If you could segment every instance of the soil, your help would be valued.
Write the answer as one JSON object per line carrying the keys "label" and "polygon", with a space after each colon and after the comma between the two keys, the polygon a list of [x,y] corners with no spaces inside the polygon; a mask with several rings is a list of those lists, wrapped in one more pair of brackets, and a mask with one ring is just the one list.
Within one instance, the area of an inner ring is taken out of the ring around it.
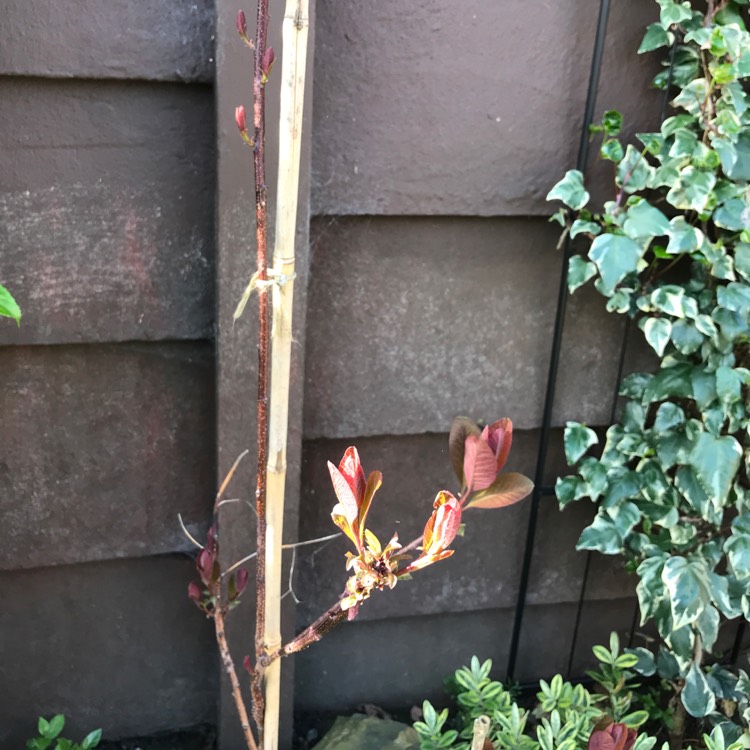
{"label": "soil", "polygon": [[173,732],[156,735],[146,738],[140,738],[124,739],[116,741],[103,741],[97,746],[97,750],[216,750],[216,736],[215,727],[207,726],[201,726],[178,732]]}

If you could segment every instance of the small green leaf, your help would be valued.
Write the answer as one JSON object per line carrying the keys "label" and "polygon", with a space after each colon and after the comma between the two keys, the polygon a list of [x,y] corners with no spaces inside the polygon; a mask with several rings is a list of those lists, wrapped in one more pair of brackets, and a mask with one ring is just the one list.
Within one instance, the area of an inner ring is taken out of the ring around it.
{"label": "small green leaf", "polygon": [[634,193],[644,189],[647,185],[655,170],[641,153],[629,144],[627,147],[624,159],[622,159],[617,168],[617,184],[623,188],[624,192],[629,193]]}
{"label": "small green leaf", "polygon": [[570,231],[570,237],[573,239],[580,234],[585,233],[590,233],[597,236],[601,231],[601,227],[598,223],[590,221],[586,221],[578,219],[573,222]]}
{"label": "small green leaf", "polygon": [[660,18],[660,23],[665,30],[674,24],[678,24],[691,19],[692,13],[689,2],[677,3],[672,0],[656,0],[661,7]]}
{"label": "small green leaf", "polygon": [[16,301],[7,289],[0,283],[0,316],[8,317],[14,319],[18,325],[19,324],[22,316],[20,308]]}
{"label": "small green leaf", "polygon": [[643,40],[638,50],[638,54],[649,52],[671,44],[670,34],[660,23],[653,23],[648,26]]}
{"label": "small green leaf", "polygon": [[705,210],[712,190],[716,182],[716,177],[714,173],[701,171],[689,165],[680,172],[677,181],[667,194],[667,199],[671,205],[680,210],[692,210],[701,213]]}
{"label": "small green leaf", "polygon": [[697,438],[693,449],[690,455],[690,464],[693,468],[703,488],[715,504],[720,505],[724,504],[739,468],[742,456],[742,448],[734,437],[730,436],[716,437],[706,432],[702,432]]}
{"label": "small green leaf", "polygon": [[597,269],[594,263],[587,261],[579,255],[570,257],[567,280],[569,290],[571,293],[587,282],[597,274]]}
{"label": "small green leaf", "polygon": [[645,318],[640,321],[638,326],[643,329],[647,342],[661,358],[670,339],[672,328],[672,322],[664,318]]}
{"label": "small green leaf", "polygon": [[616,163],[620,162],[624,156],[624,151],[621,142],[613,137],[603,142],[600,149],[600,154],[602,158]]}
{"label": "small green leaf", "polygon": [[573,422],[568,422],[564,431],[564,445],[567,462],[571,465],[575,464],[586,452],[589,448],[598,443],[598,438],[595,432],[591,429],[581,424]]}
{"label": "small green leaf", "polygon": [[617,136],[621,131],[623,124],[623,116],[618,110],[608,110],[603,114],[602,122],[605,132],[608,136]]}
{"label": "small green leaf", "polygon": [[574,210],[580,210],[588,203],[590,196],[586,190],[583,183],[583,174],[578,170],[569,170],[565,175],[562,180],[555,185],[545,198],[549,201],[554,200],[559,200]]}
{"label": "small green leaf", "polygon": [[642,200],[628,209],[627,217],[623,225],[623,230],[627,235],[635,240],[657,236],[667,235],[670,230],[670,223],[666,216],[658,209],[650,205],[646,200]]}
{"label": "small green leaf", "polygon": [[711,591],[708,573],[704,560],[697,560],[690,563],[686,558],[679,556],[673,556],[668,559],[664,566],[662,573],[662,579],[670,593],[670,603],[672,614],[672,629],[676,631],[693,622],[699,617],[705,606],[711,602]]}
{"label": "small green leaf", "polygon": [[652,676],[656,671],[655,660],[653,654],[645,648],[641,647],[637,647],[632,649],[627,649],[625,653],[633,654],[636,658],[636,662],[633,666],[634,671],[644,676]]}
{"label": "small green leaf", "polygon": [[65,720],[64,715],[58,714],[53,717],[49,722],[49,730],[46,736],[50,738],[55,738],[61,733],[63,729],[65,724]]}
{"label": "small green leaf", "polygon": [[596,265],[599,270],[602,284],[602,292],[608,296],[613,294],[617,285],[629,274],[637,271],[643,250],[634,240],[622,235],[604,234],[595,238],[589,251],[589,257]]}
{"label": "small green leaf", "polygon": [[681,695],[682,702],[689,714],[694,717],[700,718],[713,712],[716,703],[714,695],[709,686],[705,676],[699,666],[694,661],[689,669]]}

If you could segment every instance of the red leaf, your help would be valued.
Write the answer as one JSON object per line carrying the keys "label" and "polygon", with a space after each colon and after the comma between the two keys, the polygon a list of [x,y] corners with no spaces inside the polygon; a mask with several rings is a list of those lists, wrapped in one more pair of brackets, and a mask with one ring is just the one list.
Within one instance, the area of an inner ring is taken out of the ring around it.
{"label": "red leaf", "polygon": [[500,471],[506,463],[511,447],[512,441],[512,421],[508,418],[503,418],[485,428],[488,434],[488,443],[496,457],[497,471]]}
{"label": "red leaf", "polygon": [[514,504],[527,496],[533,489],[534,485],[532,481],[520,473],[514,472],[507,472],[499,475],[492,485],[476,495],[465,507],[470,508],[499,508]]}
{"label": "red leaf", "polygon": [[366,483],[364,471],[356,447],[350,446],[346,451],[338,467],[341,472],[348,482],[357,500],[357,506],[361,504],[365,490]]}
{"label": "red leaf", "polygon": [[462,488],[465,486],[464,466],[465,444],[468,435],[479,435],[480,431],[475,422],[467,417],[457,416],[452,421],[449,438],[449,453],[452,467]]}
{"label": "red leaf", "polygon": [[330,462],[328,462],[328,467],[335,493],[343,509],[344,515],[351,525],[356,522],[359,512],[359,503],[351,485],[345,476],[341,471]]}
{"label": "red leaf", "polygon": [[366,518],[374,495],[382,484],[382,473],[379,471],[372,471],[369,476],[365,487],[363,499],[359,509],[359,533],[361,537],[364,533]]}
{"label": "red leaf", "polygon": [[465,442],[464,471],[466,485],[470,490],[479,491],[484,490],[492,484],[497,475],[497,465],[495,455],[487,443],[476,435],[468,435]]}

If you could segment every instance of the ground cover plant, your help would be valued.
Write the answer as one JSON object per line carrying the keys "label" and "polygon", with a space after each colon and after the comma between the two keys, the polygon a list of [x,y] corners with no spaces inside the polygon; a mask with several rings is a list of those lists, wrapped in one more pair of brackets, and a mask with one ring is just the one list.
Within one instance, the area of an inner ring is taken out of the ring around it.
{"label": "ground cover plant", "polygon": [[[600,209],[590,207],[583,174],[571,169],[547,196],[566,205],[556,216],[575,243],[567,268],[570,292],[590,282],[606,299],[607,310],[633,319],[660,360],[658,372],[630,374],[620,386],[624,404],[619,422],[609,428],[602,447],[596,433],[584,424],[569,423],[565,430],[565,454],[577,472],[556,482],[560,506],[586,498],[596,503],[596,518],[580,537],[578,548],[622,556],[636,576],[642,626],[652,621],[660,637],[657,649],[638,648],[637,672],[659,676],[673,691],[670,732],[673,749],[685,744],[689,728],[719,726],[726,741],[750,745],[747,673],[728,663],[746,664],[736,624],[750,619],[750,290],[750,104],[746,90],[750,71],[748,0],[710,0],[707,4],[658,0],[659,21],[648,26],[640,51],[669,50],[663,70],[653,83],[671,91],[673,112],[656,132],[638,134],[636,144],[621,142],[622,115],[608,111],[595,129],[602,139],[599,157],[612,162],[615,195]],[[712,734],[703,744],[711,749],[718,745]]]}
{"label": "ground cover plant", "polygon": [[95,730],[86,735],[79,744],[61,736],[65,725],[65,717],[59,713],[48,720],[40,716],[38,722],[38,736],[29,740],[26,744],[27,750],[90,750],[98,746],[101,739],[101,729]]}
{"label": "ground cover plant", "polygon": [[[621,650],[619,639],[613,632],[608,648],[596,646],[593,653],[600,661],[598,670],[590,673],[596,684],[596,691],[566,681],[558,673],[549,682],[540,680],[535,703],[527,707],[516,692],[490,678],[491,660],[481,661],[474,656],[470,664],[456,671],[448,686],[457,706],[457,712],[453,718],[447,708],[439,712],[426,700],[422,707],[422,719],[413,725],[420,737],[420,750],[470,750],[474,736],[474,721],[485,715],[489,720],[487,739],[495,750],[510,748],[521,750],[579,750],[586,747],[592,734],[602,722],[617,723],[634,739],[636,730],[649,719],[648,711],[636,707],[637,674],[633,670],[639,656]],[[652,750],[658,739],[642,733],[635,744],[636,750]]]}

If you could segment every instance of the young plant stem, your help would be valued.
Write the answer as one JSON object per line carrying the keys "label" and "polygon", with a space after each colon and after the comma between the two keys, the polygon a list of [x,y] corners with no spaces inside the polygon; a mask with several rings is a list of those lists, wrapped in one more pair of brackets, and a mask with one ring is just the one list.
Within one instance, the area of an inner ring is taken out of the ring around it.
{"label": "young plant stem", "polygon": [[222,661],[230,682],[233,697],[248,750],[258,750],[257,745],[253,736],[251,727],[235,667],[229,648],[225,632],[224,615],[218,602],[213,618],[215,625],[216,638]]}
{"label": "young plant stem", "polygon": [[266,475],[268,432],[268,369],[269,347],[269,303],[267,291],[268,263],[267,232],[268,228],[265,156],[265,100],[263,63],[266,53],[268,21],[268,0],[258,0],[254,54],[253,78],[254,148],[253,152],[256,214],[256,246],[258,279],[261,283],[258,296],[259,329],[258,336],[257,440],[256,519],[256,545],[258,556],[256,563],[256,581],[255,668],[251,676],[252,710],[258,732],[259,742],[263,743],[263,719],[264,713],[262,687],[263,676],[260,664],[266,651],[265,638],[265,551],[266,529]]}
{"label": "young plant stem", "polygon": [[[269,447],[267,468],[268,474],[265,603],[265,653],[273,653],[282,646],[281,624],[282,550],[291,357],[296,228],[308,29],[308,0],[287,0],[282,28],[283,54],[281,81],[277,202],[273,263],[274,293],[272,336]],[[280,708],[280,660],[276,659],[265,669],[265,683],[264,750],[277,750]]]}

